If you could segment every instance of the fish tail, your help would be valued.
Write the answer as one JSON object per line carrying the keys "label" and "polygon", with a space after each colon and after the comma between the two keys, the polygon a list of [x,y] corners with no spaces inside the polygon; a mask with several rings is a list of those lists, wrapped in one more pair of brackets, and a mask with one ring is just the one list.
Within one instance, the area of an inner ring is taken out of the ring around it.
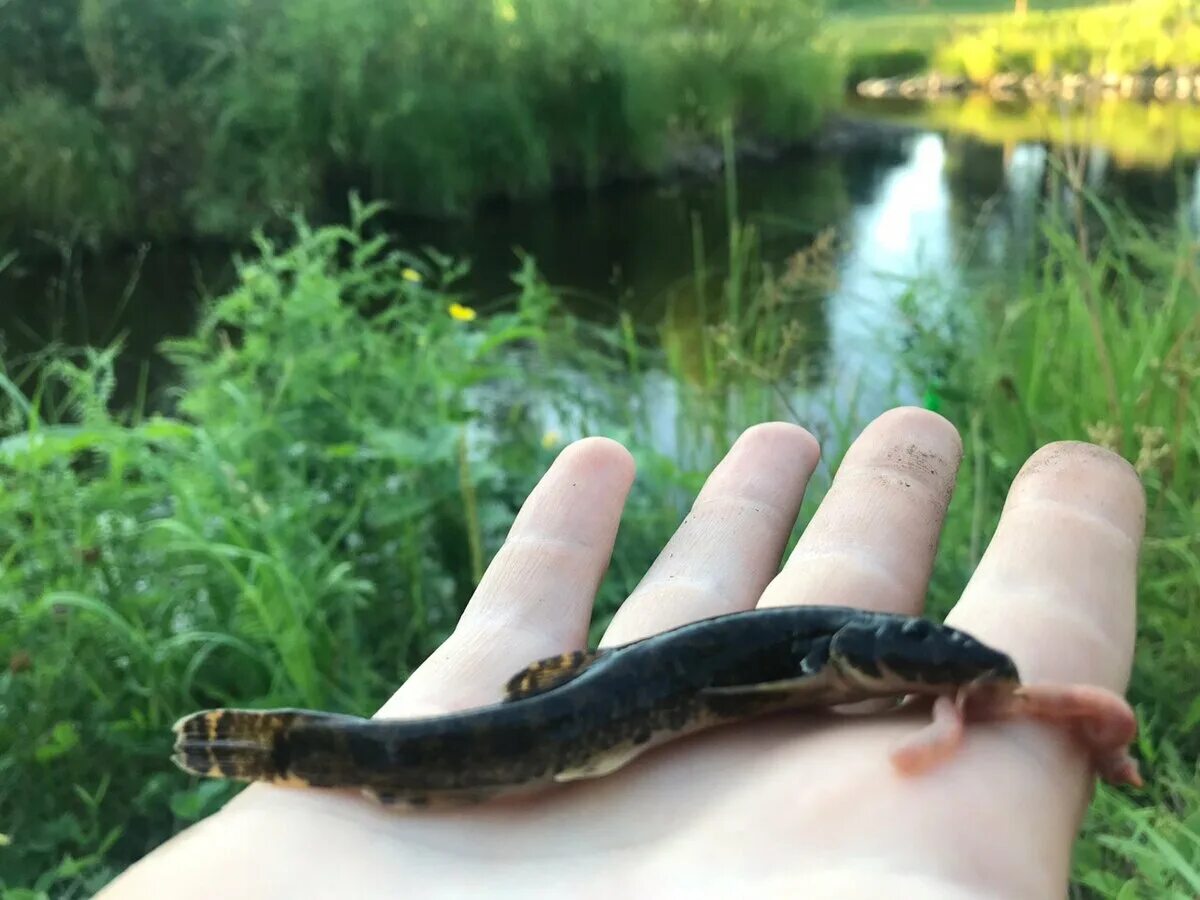
{"label": "fish tail", "polygon": [[173,760],[184,771],[201,776],[249,781],[270,781],[278,783],[307,783],[305,779],[296,777],[291,771],[294,762],[290,737],[298,729],[321,724],[323,720],[344,719],[345,717],[290,709],[266,710],[212,709],[195,713],[178,720],[173,729],[176,736]]}

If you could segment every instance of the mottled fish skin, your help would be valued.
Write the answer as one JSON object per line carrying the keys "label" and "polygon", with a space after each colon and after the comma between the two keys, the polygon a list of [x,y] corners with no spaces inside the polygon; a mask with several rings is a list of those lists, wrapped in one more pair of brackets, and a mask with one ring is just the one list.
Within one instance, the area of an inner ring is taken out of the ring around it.
{"label": "mottled fish skin", "polygon": [[574,664],[569,656],[548,661],[549,680],[518,672],[510,683],[511,699],[493,706],[419,720],[368,719],[299,710],[211,710],[194,714],[178,722],[175,761],[185,770],[200,775],[319,787],[357,787],[385,802],[423,803],[442,798],[474,799],[554,781],[602,775],[619,767],[650,746],[699,729],[786,708],[820,708],[877,697],[902,697],[910,693],[952,694],[971,682],[1015,687],[1019,682],[1012,660],[960,631],[926,620],[846,608],[809,606],[754,610],[706,619],[599,654],[578,653],[579,675],[562,680],[561,668]]}

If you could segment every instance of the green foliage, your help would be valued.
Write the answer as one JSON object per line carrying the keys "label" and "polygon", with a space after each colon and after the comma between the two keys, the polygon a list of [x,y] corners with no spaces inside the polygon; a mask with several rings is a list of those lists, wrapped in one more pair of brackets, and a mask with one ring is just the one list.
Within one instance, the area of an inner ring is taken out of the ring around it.
{"label": "green foliage", "polygon": [[1028,14],[1015,16],[1012,4],[987,0],[917,5],[892,4],[885,8],[852,1],[834,6],[847,11],[832,18],[825,37],[829,47],[846,59],[851,83],[867,78],[914,74],[917,70],[930,68],[946,75],[962,75],[979,84],[999,73],[1055,75],[1082,73],[1121,75],[1166,69],[1191,70],[1200,51],[1200,5],[1194,0],[1140,0],[1134,3],[1031,2]]}
{"label": "green foliage", "polygon": [[0,17],[0,97],[35,88],[51,87],[68,95],[71,100],[86,102],[94,89],[94,81],[82,48],[78,0],[8,0]]}
{"label": "green foliage", "polygon": [[8,106],[0,108],[0,204],[0,236],[17,223],[28,233],[46,231],[70,240],[124,229],[129,206],[125,166],[107,139],[101,122],[89,112],[51,91],[36,89],[18,95]]}
{"label": "green foliage", "polygon": [[[172,417],[118,419],[110,413],[112,351],[46,355],[0,376],[0,705],[21,715],[0,717],[0,794],[8,801],[0,849],[4,896],[88,895],[114,872],[177,829],[217,809],[231,794],[223,782],[190,783],[167,765],[170,723],[183,712],[224,702],[313,705],[369,713],[452,626],[467,595],[559,439],[540,424],[550,412],[565,430],[611,434],[634,448],[641,469],[599,602],[597,628],[632,587],[683,513],[704,475],[743,427],[768,418],[811,418],[789,404],[818,340],[794,327],[799,307],[823,295],[835,244],[827,234],[777,272],[761,263],[752,231],[734,228],[722,278],[698,256],[692,319],[672,311],[658,347],[646,347],[628,323],[599,328],[554,314],[554,300],[528,261],[517,275],[515,307],[473,315],[453,286],[460,269],[447,259],[403,255],[363,233],[369,210],[358,210],[351,228],[300,229],[287,247],[261,240],[233,290],[211,303],[193,335],[170,346],[184,373]],[[1010,482],[1028,455],[1049,440],[1091,438],[1134,462],[1147,488],[1148,516],[1139,592],[1139,642],[1131,693],[1143,729],[1138,749],[1151,787],[1140,796],[1100,789],[1076,853],[1075,884],[1095,897],[1193,897],[1200,868],[1200,705],[1187,689],[1200,667],[1200,369],[1200,273],[1191,234],[1147,231],[1098,207],[1079,219],[1046,214],[1033,264],[979,285],[975,304],[912,304],[942,311],[936,320],[911,319],[908,361],[928,399],[961,427],[967,450],[932,581],[930,612],[941,613],[959,596],[994,528]],[[675,457],[647,450],[651,414],[636,400],[650,371],[667,380],[678,402]],[[823,443],[842,449],[863,422],[843,400],[828,408]],[[805,502],[818,503],[827,472]]]}
{"label": "green foliage", "polygon": [[1104,897],[1194,897],[1200,860],[1200,707],[1187,689],[1200,669],[1200,451],[1200,273],[1193,234],[1148,229],[1095,204],[1091,221],[1051,210],[1042,220],[1043,253],[1038,263],[1016,280],[1002,279],[985,286],[981,295],[958,320],[916,323],[913,366],[927,380],[929,393],[965,434],[964,462],[945,526],[929,604],[936,611],[946,610],[962,590],[997,522],[1009,484],[1032,451],[1053,440],[1084,439],[1105,445],[1135,464],[1146,490],[1148,511],[1140,574],[1137,654],[1129,693],[1143,729],[1138,748],[1148,774],[1147,794],[1133,798],[1102,788],[1076,854],[1076,880]]}
{"label": "green foliage", "polygon": [[1112,4],[1074,10],[1031,13],[1026,17],[996,16],[979,29],[972,29],[947,42],[936,54],[935,67],[944,72],[965,75],[979,82],[998,72],[1052,74],[1074,73],[1122,75],[1148,69],[1188,69],[1194,65],[1200,44],[1200,5],[1193,0],[1145,0],[1137,3]]}
{"label": "green foliage", "polygon": [[[833,13],[843,13],[856,16],[870,16],[882,13],[894,18],[913,17],[993,13],[1011,13],[1019,0],[830,0],[826,7]],[[1095,0],[1029,0],[1028,6],[1039,11],[1095,5]]]}
{"label": "green foliage", "polygon": [[1155,768],[1155,780],[1149,800],[1139,803],[1102,785],[1084,823],[1084,838],[1075,849],[1076,882],[1102,898],[1150,897],[1190,900],[1200,889],[1200,770],[1181,761],[1168,744],[1163,746]]}
{"label": "green foliage", "polygon": [[[17,1],[0,20],[0,135],[29,131],[29,94],[54,96],[56,106],[41,105],[40,134],[24,137],[34,151],[0,163],[0,196],[24,198],[10,216],[0,204],[0,221],[25,228],[31,220],[59,232],[63,223],[81,217],[102,237],[245,233],[249,226],[284,219],[300,208],[318,215],[351,187],[410,211],[461,213],[486,196],[528,196],[562,180],[594,184],[608,177],[662,172],[682,147],[714,141],[727,120],[752,139],[784,142],[806,137],[837,98],[839,84],[832,62],[814,50],[815,6],[804,0],[664,0],[630,5],[618,0],[398,0],[300,0],[296,2],[109,0]],[[89,193],[90,180],[80,176],[73,192],[44,190],[42,169],[63,153],[76,152],[80,141],[119,165]],[[124,216],[114,215],[111,191],[118,191]]]}
{"label": "green foliage", "polygon": [[869,10],[865,7],[830,17],[822,36],[823,44],[833,54],[842,59],[848,83],[852,84],[861,79],[854,73],[863,72],[862,78],[899,76],[917,74],[908,66],[919,58],[923,64],[917,72],[927,68],[937,49],[950,41],[957,35],[979,27],[992,20],[992,16],[972,13],[964,14],[925,10],[881,10],[878,4],[872,3]]}
{"label": "green foliage", "polygon": [[[452,627],[478,573],[471,560],[495,547],[547,452],[532,425],[521,426],[539,380],[511,367],[516,346],[534,371],[552,300],[527,271],[515,310],[473,320],[452,294],[453,264],[405,258],[351,229],[303,230],[287,250],[263,242],[233,291],[212,303],[193,337],[171,347],[185,374],[177,418],[117,420],[109,414],[112,352],[53,359],[38,369],[29,401],[4,377],[0,454],[0,705],[21,714],[0,717],[0,794],[6,798],[0,887],[31,886],[55,893],[87,889],[170,833],[174,816],[188,822],[228,795],[228,787],[187,789],[167,762],[171,722],[189,709],[251,698],[369,712]],[[529,394],[488,399],[485,385],[519,380]]]}
{"label": "green foliage", "polygon": [[1094,104],[1066,105],[1052,98],[1019,104],[999,103],[981,91],[958,98],[944,98],[935,103],[888,106],[870,104],[871,114],[882,120],[893,120],[913,127],[968,137],[989,145],[1042,144],[1063,148],[1096,147],[1111,155],[1114,165],[1123,170],[1138,169],[1171,170],[1177,160],[1200,153],[1200,106],[1182,103],[1137,103],[1114,99]]}

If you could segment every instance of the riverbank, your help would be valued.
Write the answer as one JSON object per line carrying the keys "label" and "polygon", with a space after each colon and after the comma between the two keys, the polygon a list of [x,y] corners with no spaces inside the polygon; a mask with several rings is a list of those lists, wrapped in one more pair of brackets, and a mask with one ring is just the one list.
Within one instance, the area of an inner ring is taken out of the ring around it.
{"label": "riverbank", "polygon": [[[914,400],[943,413],[962,431],[966,452],[929,593],[930,615],[945,613],[976,566],[1018,467],[1037,447],[1059,438],[1101,442],[1136,465],[1149,499],[1131,699],[1139,714],[1145,792],[1098,791],[1075,856],[1072,893],[1086,898],[1183,897],[1200,893],[1200,720],[1193,688],[1200,661],[1200,300],[1191,181],[1118,171],[1101,152],[1070,174],[1122,208],[1147,197],[1151,215],[1137,222],[1070,189],[1028,123],[973,102],[929,104],[930,113],[983,123],[992,146],[910,132],[910,123],[841,121],[807,132],[832,55],[794,34],[758,34],[729,13],[745,7],[803,31],[796,3],[483,2],[461,21],[439,0],[403,0],[404,17],[383,19],[367,0],[296,0],[285,26],[237,18],[239,3],[47,0],[0,19],[0,142],[2,207],[62,256],[44,286],[62,320],[93,327],[76,341],[57,331],[14,354],[10,327],[0,359],[0,709],[0,778],[0,895],[17,900],[85,898],[142,853],[228,800],[230,784],[190,781],[168,763],[170,725],[180,713],[220,704],[307,705],[368,714],[450,630],[526,493],[565,442],[583,433],[612,435],[632,448],[640,473],[596,607],[599,626],[630,591],[684,515],[704,476],[743,427],[772,418],[799,421],[820,435],[826,453],[800,518],[808,522],[849,439],[880,408]],[[664,176],[678,161],[699,178],[550,198],[534,211],[504,203],[477,227],[480,251],[441,256],[458,235],[382,226],[355,204],[334,225],[282,223],[298,208],[347,198],[351,182],[430,201],[451,229],[476,196],[536,197],[555,183],[597,184]],[[185,253],[149,278],[154,259],[135,248],[94,292],[78,265],[77,244],[196,233],[231,233],[247,257],[217,280]],[[167,405],[149,404],[145,359],[122,371],[119,313],[150,326],[139,345],[156,356],[164,335],[154,317],[183,312],[169,323]],[[786,166],[718,173],[742,142],[761,151],[799,139],[834,151]],[[1113,131],[1165,152],[1191,103],[1148,108],[1167,122],[1151,128],[1106,108]],[[1097,134],[1057,108],[1049,123]],[[251,245],[249,225],[265,217],[276,225]],[[26,264],[0,248],[0,270]],[[53,17],[89,13],[56,31]]]}
{"label": "riverbank", "polygon": [[299,210],[318,220],[330,203],[340,207],[351,188],[409,213],[452,215],[466,213],[484,197],[531,197],[559,184],[599,185],[609,180],[706,166],[726,127],[747,143],[778,147],[811,134],[840,96],[837,61],[811,47],[819,22],[812,3],[758,0],[690,5],[655,0],[632,9],[618,0],[570,0],[550,6],[522,0],[474,0],[464,5],[411,0],[383,7],[369,0],[304,0],[281,7],[213,3],[164,5],[148,0],[122,0],[86,5],[55,0],[18,6],[0,19],[0,213],[0,234],[94,241],[219,237],[242,239],[256,225],[284,222]]}
{"label": "riverbank", "polygon": [[1148,67],[1137,73],[1106,72],[1095,76],[1084,73],[1070,73],[1059,76],[1042,76],[1032,73],[1002,72],[974,82],[961,75],[945,75],[937,72],[918,76],[868,79],[855,85],[858,96],[875,99],[935,99],[981,92],[999,101],[1055,99],[1083,103],[1114,99],[1137,102],[1156,101],[1162,102],[1177,101],[1200,103],[1200,75],[1189,70],[1165,70]]}
{"label": "riverbank", "polygon": [[980,90],[1002,99],[1060,98],[1071,101],[1108,95],[1136,101],[1200,100],[1196,50],[1200,45],[1200,19],[1191,5],[1173,0],[1147,0],[1137,3],[1103,3],[1015,14],[1012,10],[954,16],[923,14],[848,15],[830,27],[832,34],[846,46],[848,81],[862,96],[919,99]]}
{"label": "riverbank", "polygon": [[[734,239],[726,279],[706,286],[712,303],[737,296],[720,329],[697,328],[687,351],[634,338],[629,322],[599,326],[556,314],[558,300],[528,261],[518,277],[516,305],[466,304],[438,267],[365,238],[358,226],[302,233],[251,258],[189,336],[169,346],[181,369],[177,418],[112,413],[112,353],[49,354],[20,391],[9,374],[0,377],[0,530],[9,547],[0,574],[0,704],[22,714],[0,718],[0,791],[7,799],[0,886],[64,898],[86,896],[144,851],[229,799],[228,783],[188,783],[167,761],[166,736],[176,715],[221,704],[304,705],[367,713],[446,635],[524,495],[564,441],[581,431],[619,436],[638,456],[641,473],[597,608],[601,623],[627,594],[677,523],[707,470],[744,426],[793,414],[786,398],[807,375],[795,363],[794,303],[829,276],[817,251],[776,276],[754,263],[754,247]],[[903,361],[934,405],[961,428],[967,449],[932,583],[929,612],[944,613],[974,569],[1016,470],[1035,448],[1051,440],[1090,438],[1135,462],[1146,486],[1149,511],[1140,590],[1139,649],[1131,692],[1144,732],[1138,747],[1149,786],[1142,796],[1101,789],[1076,856],[1075,883],[1100,897],[1177,895],[1188,890],[1200,865],[1198,750],[1190,686],[1198,657],[1200,478],[1199,280],[1189,234],[1154,233],[1112,215],[1083,251],[1051,209],[1029,234],[1048,236],[1037,261],[973,292],[993,302],[951,306],[917,300],[933,283],[914,283]],[[871,409],[834,408],[821,430],[832,465]],[[665,424],[676,437],[676,452],[657,450],[652,435]],[[824,469],[805,504],[806,521],[829,480]],[[670,422],[650,419],[669,394]]]}

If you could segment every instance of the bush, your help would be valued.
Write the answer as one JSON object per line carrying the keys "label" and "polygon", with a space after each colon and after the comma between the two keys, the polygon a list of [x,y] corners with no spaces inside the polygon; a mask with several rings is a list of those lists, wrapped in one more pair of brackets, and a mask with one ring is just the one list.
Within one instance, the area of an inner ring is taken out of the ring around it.
{"label": "bush", "polygon": [[[561,180],[595,185],[605,178],[663,172],[677,141],[714,142],[727,119],[747,138],[787,143],[808,136],[839,94],[834,62],[812,49],[817,20],[810,2],[662,0],[630,6],[617,0],[566,0],[551,4],[522,0],[407,0],[383,5],[373,0],[301,0],[297,2],[85,0],[75,9],[56,0],[49,8],[19,2],[0,27],[0,48],[57,29],[64,44],[57,55],[30,48],[0,70],[0,119],[11,113],[18,89],[55,92],[66,117],[87,119],[97,151],[121,162],[119,186],[133,208],[118,224],[95,197],[74,208],[58,195],[45,196],[43,219],[54,223],[77,216],[106,225],[111,236],[243,234],[255,224],[283,221],[299,208],[319,216],[353,187],[407,210],[438,214],[461,213],[486,196],[530,196]],[[26,160],[1,169],[0,194],[31,180]],[[50,156],[73,143],[43,140]]]}
{"label": "bush", "polygon": [[[185,373],[176,418],[116,420],[110,413],[112,352],[47,362],[26,401],[12,377],[0,377],[0,482],[0,546],[5,547],[0,589],[0,707],[21,713],[0,717],[0,793],[6,800],[1,888],[31,885],[59,896],[86,891],[231,794],[227,785],[186,786],[168,762],[171,723],[190,709],[250,700],[371,712],[452,627],[490,548],[495,548],[548,451],[528,412],[538,381],[512,367],[510,352],[519,343],[527,357],[545,340],[552,300],[527,271],[516,310],[478,319],[452,293],[455,266],[400,256],[348,229],[303,230],[285,250],[263,242],[233,291],[212,303],[193,337],[170,348]],[[500,397],[487,386],[520,380],[521,394]]]}
{"label": "bush", "polygon": [[21,94],[9,106],[0,109],[0,194],[0,238],[16,226],[27,234],[43,231],[70,239],[87,238],[124,229],[131,208],[127,185],[128,172],[106,138],[103,125],[89,111],[71,104],[65,97],[51,91],[33,90]]}

